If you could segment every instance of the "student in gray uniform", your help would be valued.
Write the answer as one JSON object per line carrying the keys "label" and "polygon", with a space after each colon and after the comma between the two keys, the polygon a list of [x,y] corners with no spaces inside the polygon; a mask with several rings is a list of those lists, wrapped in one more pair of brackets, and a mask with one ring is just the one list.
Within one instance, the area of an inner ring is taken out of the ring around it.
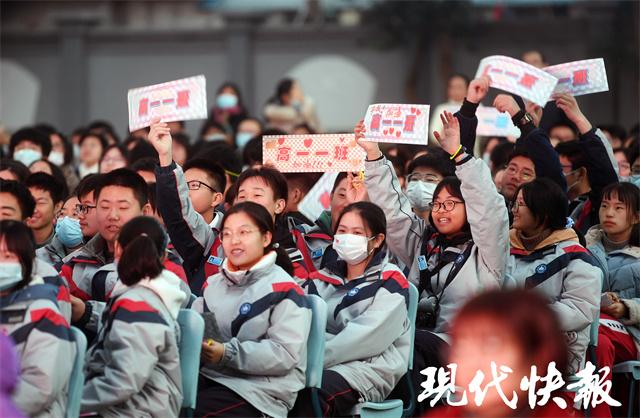
{"label": "student in gray uniform", "polygon": [[74,340],[68,322],[63,316],[57,302],[58,287],[44,282],[43,278],[37,273],[35,262],[35,243],[31,231],[23,223],[11,220],[1,220],[0,225],[0,332],[12,338],[19,356],[20,376],[16,390],[12,396],[13,403],[26,415],[32,417],[62,417],[66,411],[68,384],[76,352]]}
{"label": "student in gray uniform", "polygon": [[547,297],[551,307],[558,316],[561,328],[566,333],[569,350],[569,372],[574,373],[582,368],[589,339],[589,326],[597,317],[600,304],[600,293],[602,285],[603,273],[598,262],[587,249],[582,246],[574,229],[566,228],[568,203],[566,196],[556,183],[546,178],[537,178],[531,182],[523,184],[516,192],[512,208],[514,216],[513,227],[510,232],[510,256],[504,283],[534,290]]}
{"label": "student in gray uniform", "polygon": [[[367,401],[381,402],[387,397],[407,370],[411,330],[407,314],[408,296],[408,282],[398,267],[388,261],[388,254],[385,246],[386,226],[385,213],[376,205],[369,202],[358,202],[345,207],[338,219],[333,242],[333,247],[340,259],[312,275],[312,279],[306,281],[303,286],[307,293],[318,295],[328,304],[327,317],[326,342],[322,383],[319,395],[323,416],[348,416],[357,404]],[[313,415],[310,398],[306,390],[298,401],[292,415],[305,417]]]}
{"label": "student in gray uniform", "polygon": [[273,238],[275,230],[272,217],[263,206],[252,202],[244,202],[233,206],[227,213],[221,226],[221,237],[226,257],[221,266],[221,272],[208,278],[202,296],[194,301],[193,308],[205,317],[205,340],[202,345],[202,366],[195,416],[259,417],[266,415],[274,417],[285,417],[294,404],[298,393],[305,385],[306,347],[311,318],[311,313],[303,291],[290,275],[293,270],[289,257],[280,248],[274,249]]}
{"label": "student in gray uniform", "polygon": [[177,319],[180,307],[186,296],[180,288],[181,279],[163,267],[163,261],[168,239],[162,227],[155,219],[148,217],[136,217],[122,227],[114,247],[115,256],[118,260],[118,273],[120,281],[116,286],[102,316],[95,344],[89,349],[85,370],[86,377],[81,408],[82,412],[96,412],[102,417],[129,417],[154,416],[178,417],[182,401],[181,373],[178,348],[179,330]]}

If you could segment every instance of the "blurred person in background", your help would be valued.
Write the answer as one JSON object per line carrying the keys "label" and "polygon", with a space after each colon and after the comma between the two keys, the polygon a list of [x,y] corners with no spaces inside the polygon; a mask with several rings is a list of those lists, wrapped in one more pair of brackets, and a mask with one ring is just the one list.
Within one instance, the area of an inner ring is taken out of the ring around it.
{"label": "blurred person in background", "polygon": [[470,81],[468,77],[462,74],[455,73],[449,77],[447,83],[447,101],[436,106],[433,111],[429,125],[431,142],[437,143],[433,135],[433,131],[437,131],[440,132],[442,128],[442,123],[440,120],[440,114],[445,110],[453,113],[457,112],[460,108],[467,92],[468,86]]}
{"label": "blurred person in background", "polygon": [[236,133],[235,138],[235,145],[238,150],[243,150],[249,141],[253,138],[261,134],[263,130],[262,123],[258,119],[254,118],[246,118],[239,122]]}
{"label": "blurred person in background", "polygon": [[46,159],[50,153],[52,148],[51,141],[47,135],[41,131],[30,127],[17,130],[11,137],[9,147],[9,156],[15,160],[18,161],[28,167],[34,162],[40,159]]}
{"label": "blurred person in background", "polygon": [[35,128],[45,132],[51,140],[52,148],[47,160],[59,167],[65,177],[68,188],[72,190],[76,188],[79,181],[75,167],[73,148],[72,143],[61,133],[56,130],[53,126],[45,124],[38,124]]}
{"label": "blurred person in background", "polygon": [[102,134],[94,133],[85,133],[79,140],[80,153],[79,157],[78,172],[80,179],[81,179],[90,174],[94,174],[99,172],[99,164],[102,154],[109,145],[107,139]]}
{"label": "blurred person in background", "polygon": [[[217,89],[214,105],[210,113],[210,119],[223,127],[224,131],[230,135],[234,135],[238,130],[238,125],[242,120],[247,118],[248,112],[243,103],[242,96],[239,88],[235,83],[229,82],[225,82]],[[175,132],[172,128],[171,133]]]}
{"label": "blurred person in background", "polygon": [[124,168],[128,166],[128,154],[127,149],[123,145],[115,144],[111,144],[106,148],[102,154],[99,164],[99,173],[104,174],[119,168]]}
{"label": "blurred person in background", "polygon": [[307,124],[313,131],[320,131],[319,122],[315,110],[315,106],[311,98],[305,96],[298,81],[290,78],[284,78],[278,82],[274,96],[266,103],[263,113],[269,128],[277,128],[289,133],[293,131],[294,127],[303,124]]}

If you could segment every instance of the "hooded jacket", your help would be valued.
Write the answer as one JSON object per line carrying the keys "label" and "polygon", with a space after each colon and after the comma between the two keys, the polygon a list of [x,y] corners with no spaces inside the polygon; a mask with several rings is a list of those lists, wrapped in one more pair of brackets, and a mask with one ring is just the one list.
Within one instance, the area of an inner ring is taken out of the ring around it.
{"label": "hooded jacket", "polygon": [[224,356],[218,364],[205,363],[200,370],[203,376],[225,386],[241,396],[254,407],[269,416],[285,417],[294,404],[298,391],[305,387],[306,347],[311,321],[311,311],[303,291],[289,275],[275,263],[276,253],[270,252],[248,271],[234,271],[225,259],[220,273],[208,278],[203,294],[193,303],[193,309],[200,313],[214,312],[224,348]]}
{"label": "hooded jacket", "polygon": [[559,319],[561,329],[565,332],[569,348],[569,370],[572,374],[581,369],[584,364],[586,351],[590,337],[589,327],[599,314],[600,290],[602,286],[603,274],[598,262],[587,249],[580,245],[576,233],[571,229],[557,230],[541,242],[531,251],[526,250],[514,229],[510,230],[511,248],[505,284],[511,287],[522,287],[535,290],[548,298],[551,307]]}
{"label": "hooded jacket", "polygon": [[596,225],[589,230],[585,237],[589,249],[605,270],[602,292],[615,292],[628,309],[629,318],[622,318],[621,321],[633,338],[640,354],[640,247],[629,245],[622,249],[607,253],[602,243],[602,237],[604,233],[600,225]]}
{"label": "hooded jacket", "polygon": [[368,401],[381,402],[389,395],[400,379],[407,371],[410,346],[410,337],[411,327],[407,316],[408,298],[408,282],[398,267],[388,262],[385,249],[373,258],[362,276],[350,280],[346,279],[346,263],[341,260],[327,268],[312,274],[312,279],[304,282],[303,287],[307,293],[320,296],[328,305],[324,367],[340,374],[352,388],[360,393],[362,402]]}
{"label": "hooded jacket", "polygon": [[40,276],[34,276],[28,286],[0,297],[0,332],[10,336],[14,341],[20,364],[20,374],[17,387],[12,397],[14,404],[26,415],[33,417],[62,417],[66,413],[68,385],[76,352],[76,346],[68,323],[61,313],[57,303],[59,289],[55,286],[45,283]]}
{"label": "hooded jacket", "polygon": [[180,331],[177,319],[180,307],[186,296],[180,289],[181,279],[169,271],[164,271],[154,279],[144,279],[130,287],[118,283],[102,317],[96,342],[89,350],[85,368],[85,380],[81,408],[82,412],[94,411],[105,417],[141,417],[178,416],[182,401],[181,375],[178,345]]}

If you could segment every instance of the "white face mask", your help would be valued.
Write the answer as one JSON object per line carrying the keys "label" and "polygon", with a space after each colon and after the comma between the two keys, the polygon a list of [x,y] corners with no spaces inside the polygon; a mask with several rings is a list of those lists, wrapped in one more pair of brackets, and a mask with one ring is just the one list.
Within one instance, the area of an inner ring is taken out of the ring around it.
{"label": "white face mask", "polygon": [[434,192],[438,184],[428,182],[418,181],[413,181],[408,184],[406,192],[408,198],[413,208],[418,210],[423,211],[429,208],[429,205],[433,199]]}
{"label": "white face mask", "polygon": [[64,154],[60,152],[55,151],[51,151],[48,157],[49,161],[57,166],[62,166],[64,163]]}
{"label": "white face mask", "polygon": [[205,137],[204,140],[207,142],[220,141],[224,141],[226,140],[226,136],[224,134],[220,133],[215,133]]}
{"label": "white face mask", "polygon": [[34,162],[42,158],[42,152],[31,149],[22,149],[18,151],[15,151],[13,155],[13,159],[20,162],[28,167]]}
{"label": "white face mask", "polygon": [[80,155],[80,146],[77,144],[73,144],[73,151],[74,159],[77,160],[79,159]]}
{"label": "white face mask", "polygon": [[20,263],[14,262],[0,262],[0,292],[12,288],[23,279],[22,274],[22,267]]}
{"label": "white face mask", "polygon": [[349,264],[354,265],[359,263],[366,259],[373,249],[368,252],[368,241],[372,240],[375,237],[368,238],[364,236],[349,234],[335,234],[333,242],[333,248],[337,253],[340,258]]}

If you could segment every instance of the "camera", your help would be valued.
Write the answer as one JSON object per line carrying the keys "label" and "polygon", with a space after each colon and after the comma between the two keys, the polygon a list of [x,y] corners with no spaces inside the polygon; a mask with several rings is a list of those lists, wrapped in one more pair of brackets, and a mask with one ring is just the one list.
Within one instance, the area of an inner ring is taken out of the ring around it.
{"label": "camera", "polygon": [[438,299],[434,296],[429,296],[424,298],[419,301],[417,309],[416,326],[419,329],[433,330],[435,328],[436,324],[440,311],[440,307]]}

